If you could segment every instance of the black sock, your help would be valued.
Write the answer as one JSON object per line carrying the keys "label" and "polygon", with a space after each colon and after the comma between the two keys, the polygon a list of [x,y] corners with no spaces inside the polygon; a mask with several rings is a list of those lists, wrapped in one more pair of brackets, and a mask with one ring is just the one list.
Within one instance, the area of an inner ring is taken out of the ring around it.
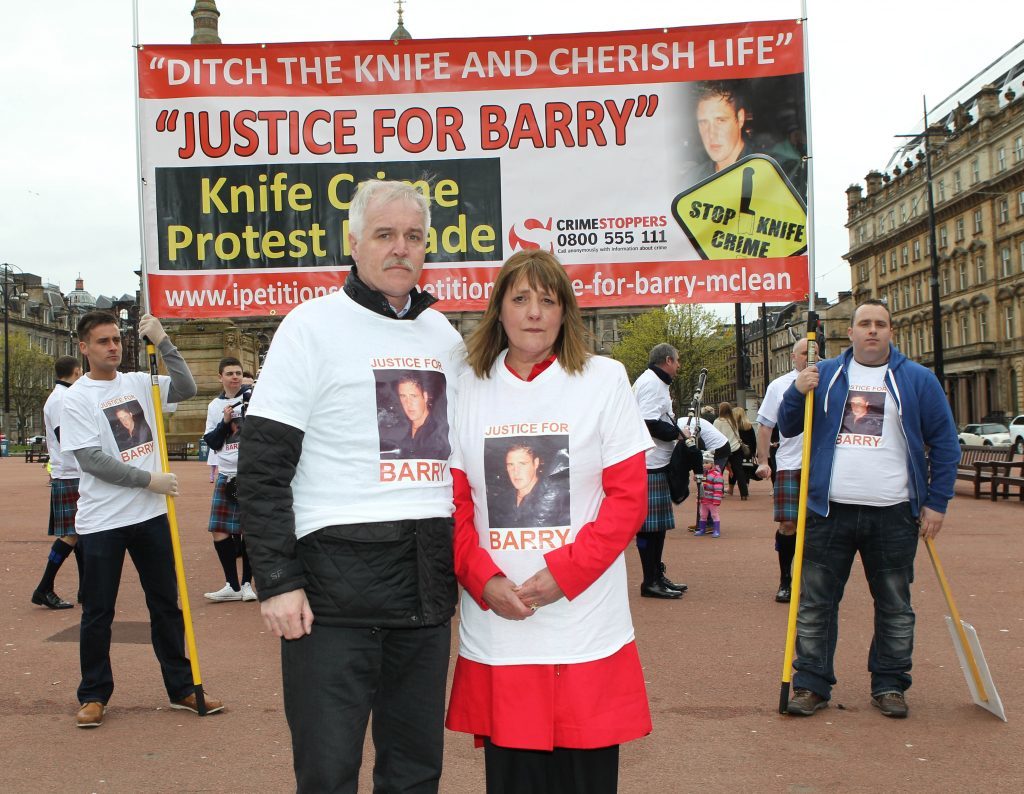
{"label": "black sock", "polygon": [[643,585],[648,585],[652,584],[657,575],[655,562],[653,562],[651,543],[655,533],[641,533],[636,536],[636,544],[639,555],[642,568],[643,581]]}
{"label": "black sock", "polygon": [[56,575],[61,566],[74,547],[60,539],[54,541],[48,556],[48,561],[42,578],[39,583],[37,590],[42,593],[47,593],[53,590]]}
{"label": "black sock", "polygon": [[786,583],[791,583],[791,572],[793,559],[795,555],[796,539],[796,535],[783,535],[777,531],[776,538],[781,578],[781,582]]}
{"label": "black sock", "polygon": [[243,536],[236,536],[242,560],[242,568],[241,581],[244,583],[250,583],[252,578],[252,571]]}
{"label": "black sock", "polygon": [[217,553],[225,575],[225,580],[232,589],[236,591],[240,590],[236,566],[236,548],[234,540],[231,536],[222,540],[213,542],[214,547]]}

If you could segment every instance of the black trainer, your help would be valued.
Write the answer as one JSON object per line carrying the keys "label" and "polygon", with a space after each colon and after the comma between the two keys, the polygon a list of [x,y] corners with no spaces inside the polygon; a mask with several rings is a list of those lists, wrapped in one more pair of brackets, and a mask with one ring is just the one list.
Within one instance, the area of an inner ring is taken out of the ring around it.
{"label": "black trainer", "polygon": [[789,603],[791,600],[791,584],[784,581],[780,583],[779,588],[775,596],[775,601],[779,603]]}

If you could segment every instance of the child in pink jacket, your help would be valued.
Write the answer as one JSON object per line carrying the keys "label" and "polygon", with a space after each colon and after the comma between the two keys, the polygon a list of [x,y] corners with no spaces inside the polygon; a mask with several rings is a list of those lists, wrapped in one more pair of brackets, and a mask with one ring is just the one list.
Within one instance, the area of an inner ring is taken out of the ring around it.
{"label": "child in pink jacket", "polygon": [[699,506],[699,521],[694,536],[702,536],[706,534],[710,522],[712,530],[710,535],[714,538],[720,537],[720,516],[719,507],[723,499],[724,487],[724,478],[722,472],[715,463],[713,453],[705,452],[703,456],[703,464],[705,479]]}

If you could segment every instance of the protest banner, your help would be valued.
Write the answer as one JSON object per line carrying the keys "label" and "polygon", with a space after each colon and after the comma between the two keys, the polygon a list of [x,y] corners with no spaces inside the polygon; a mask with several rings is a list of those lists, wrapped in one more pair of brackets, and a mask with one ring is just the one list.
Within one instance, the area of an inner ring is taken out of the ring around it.
{"label": "protest banner", "polygon": [[432,222],[421,286],[438,297],[442,311],[483,310],[496,269],[515,250],[544,247],[562,259],[583,307],[800,300],[807,294],[804,140],[804,61],[800,23],[790,20],[687,28],[507,38],[193,46],[139,46],[138,62],[145,280],[151,312],[169,318],[283,314],[307,299],[339,289],[351,264],[347,212],[357,182],[369,177],[413,182],[431,200]]}

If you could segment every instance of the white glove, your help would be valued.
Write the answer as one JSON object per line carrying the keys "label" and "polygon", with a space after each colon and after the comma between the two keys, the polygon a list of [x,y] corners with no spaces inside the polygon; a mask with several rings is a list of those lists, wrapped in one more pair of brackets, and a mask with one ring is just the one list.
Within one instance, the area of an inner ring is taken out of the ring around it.
{"label": "white glove", "polygon": [[163,340],[168,336],[159,319],[149,314],[145,314],[140,318],[139,325],[139,333],[141,338],[147,338],[152,342],[154,346],[158,347]]}
{"label": "white glove", "polygon": [[161,473],[151,473],[151,480],[147,488],[147,490],[163,495],[178,496],[178,483],[177,476],[172,473]]}

